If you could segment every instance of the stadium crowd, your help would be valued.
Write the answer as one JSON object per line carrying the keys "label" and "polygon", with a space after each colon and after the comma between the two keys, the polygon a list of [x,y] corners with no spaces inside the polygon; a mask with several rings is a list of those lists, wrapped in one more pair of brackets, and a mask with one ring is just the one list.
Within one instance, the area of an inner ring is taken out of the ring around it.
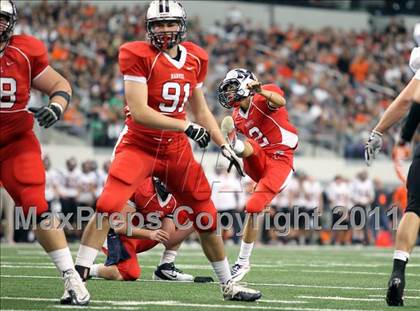
{"label": "stadium crowd", "polygon": [[[392,215],[399,217],[406,206],[405,186],[387,188],[378,180],[371,180],[365,171],[359,172],[351,181],[339,175],[327,183],[321,183],[302,172],[297,171],[287,188],[274,199],[266,216],[260,218],[261,223],[260,242],[273,244],[282,243],[313,244],[344,244],[361,243],[365,244],[392,243],[390,238],[394,231],[392,225]],[[74,157],[67,158],[65,167],[58,169],[52,167],[49,157],[45,155],[44,162],[46,173],[46,199],[52,211],[62,212],[64,216],[73,213],[70,221],[75,229],[66,231],[69,241],[80,239],[83,228],[76,230],[76,216],[81,207],[90,207],[94,210],[96,200],[101,192],[108,172],[110,162],[105,162],[100,168],[94,159],[79,164]],[[214,172],[206,172],[212,188],[212,199],[221,217],[221,223],[226,226],[225,214],[232,214],[231,228],[222,232],[224,240],[237,244],[240,240],[241,223],[245,216],[244,209],[247,198],[253,190],[254,184],[248,177],[243,179],[227,173],[225,167],[217,167]],[[3,191],[0,215],[0,236],[3,242],[9,243],[29,241],[35,237],[28,231],[13,229],[14,217],[13,209],[14,204]],[[353,227],[360,224],[364,214],[351,215],[351,210],[357,205],[365,211],[378,207],[378,213],[364,220],[368,224],[360,229]],[[320,226],[316,231],[313,216],[315,212],[320,215],[318,222]],[[332,228],[333,223],[346,226],[347,228]],[[394,214],[389,212],[391,207],[395,207]]]}
{"label": "stadium crowd", "polygon": [[[413,76],[408,66],[408,60],[413,44],[411,33],[399,22],[393,19],[385,29],[358,32],[327,28],[315,31],[288,25],[277,24],[268,29],[264,29],[244,18],[238,10],[232,9],[224,21],[217,21],[211,28],[203,28],[196,17],[189,18],[189,39],[206,48],[210,56],[209,75],[206,83],[208,104],[220,120],[225,113],[217,103],[216,92],[218,83],[229,69],[235,67],[245,67],[255,72],[261,81],[277,83],[285,92],[291,117],[299,130],[301,140],[312,142],[314,146],[323,146],[349,158],[360,158],[363,154],[363,143],[368,135],[368,131],[396,93]],[[81,2],[71,2],[50,3],[44,2],[22,7],[16,32],[33,34],[47,43],[52,65],[72,82],[75,96],[60,126],[73,135],[91,133],[94,146],[114,146],[123,124],[123,84],[117,63],[118,49],[122,42],[145,39],[144,19],[145,7],[141,6],[108,9]],[[391,150],[391,134],[385,141],[385,149]]]}

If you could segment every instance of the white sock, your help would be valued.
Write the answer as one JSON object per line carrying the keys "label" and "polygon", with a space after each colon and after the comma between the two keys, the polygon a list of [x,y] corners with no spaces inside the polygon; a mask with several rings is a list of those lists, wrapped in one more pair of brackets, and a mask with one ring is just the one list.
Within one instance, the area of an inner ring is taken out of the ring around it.
{"label": "white sock", "polygon": [[71,253],[69,247],[65,247],[65,248],[48,252],[48,254],[55,265],[60,272],[64,272],[65,271],[74,269],[74,265]]}
{"label": "white sock", "polygon": [[98,277],[99,264],[94,264],[92,265],[91,265],[89,273],[90,276],[94,277]]}
{"label": "white sock", "polygon": [[399,250],[395,250],[394,253],[393,259],[397,259],[403,261],[408,261],[410,254],[407,252]]}
{"label": "white sock", "polygon": [[76,265],[80,265],[81,266],[90,268],[94,262],[99,251],[94,248],[88,246],[82,245],[80,245],[76,259]]}
{"label": "white sock", "polygon": [[250,243],[247,243],[243,241],[241,243],[240,252],[238,258],[236,262],[237,263],[241,265],[249,265],[249,260],[254,244],[254,242]]}
{"label": "white sock", "polygon": [[231,279],[231,275],[230,268],[227,258],[225,256],[224,260],[215,262],[211,262],[211,264],[216,275],[218,279],[221,284],[225,284]]}
{"label": "white sock", "polygon": [[159,266],[165,263],[170,263],[174,262],[177,255],[177,251],[171,250],[166,250],[162,253],[160,261]]}
{"label": "white sock", "polygon": [[240,140],[238,139],[233,147],[234,152],[238,155],[241,155],[243,152],[245,148],[245,147],[244,143]]}

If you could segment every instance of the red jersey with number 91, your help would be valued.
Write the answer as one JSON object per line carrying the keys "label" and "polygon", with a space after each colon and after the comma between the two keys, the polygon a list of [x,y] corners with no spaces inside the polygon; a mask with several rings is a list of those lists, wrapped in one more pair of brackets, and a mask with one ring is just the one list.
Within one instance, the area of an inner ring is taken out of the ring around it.
{"label": "red jersey with number 91", "polygon": [[[161,113],[174,118],[181,119],[185,119],[186,114],[185,109],[185,105],[191,97],[193,89],[202,87],[207,72],[208,56],[205,50],[190,42],[184,42],[179,45],[180,52],[180,56],[179,60],[172,59],[168,54],[157,49],[147,42],[138,41],[124,44],[120,47],[119,56],[119,63],[121,72],[124,76],[124,80],[132,81],[140,83],[146,83],[148,88],[148,106]],[[179,132],[171,131],[162,132],[162,130],[149,128],[134,122],[130,116],[127,104],[125,108],[127,117],[126,122],[128,129],[128,135],[124,136],[125,139],[132,137],[134,141],[136,137],[146,135],[158,137],[169,137],[180,134]]]}
{"label": "red jersey with number 91", "polygon": [[26,110],[27,105],[30,97],[31,82],[41,75],[48,65],[48,60],[47,51],[43,43],[39,40],[31,36],[23,35],[13,35],[0,58],[0,145],[5,145],[12,141],[16,136],[33,128],[33,115]]}
{"label": "red jersey with number 91", "polygon": [[[293,159],[293,152],[296,148],[298,143],[298,138],[297,131],[293,125],[289,122],[286,108],[282,107],[274,109],[268,105],[268,101],[263,95],[255,94],[252,99],[248,110],[245,112],[239,107],[234,108],[232,116],[234,120],[235,126],[238,131],[249,138],[257,142],[262,149],[271,157],[275,159],[281,157],[286,157],[292,165]],[[262,89],[277,93],[283,96],[283,91],[277,86],[273,84],[262,85]]]}

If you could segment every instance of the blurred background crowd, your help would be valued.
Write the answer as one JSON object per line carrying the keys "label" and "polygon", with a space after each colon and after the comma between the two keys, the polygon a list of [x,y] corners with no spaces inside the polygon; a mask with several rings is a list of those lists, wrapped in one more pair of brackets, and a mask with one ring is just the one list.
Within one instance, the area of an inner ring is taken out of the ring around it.
{"label": "blurred background crowd", "polygon": [[[351,181],[339,175],[327,183],[321,183],[303,172],[297,171],[287,188],[274,199],[266,216],[260,218],[261,228],[258,242],[268,244],[333,244],[344,245],[355,244],[391,246],[396,224],[406,206],[406,189],[404,185],[396,187],[385,187],[380,180],[371,180],[366,171],[358,172]],[[75,157],[67,158],[65,167],[57,169],[53,168],[49,157],[44,155],[44,164],[46,171],[46,199],[52,211],[61,212],[65,216],[72,213],[70,221],[76,229],[76,216],[81,207],[90,207],[94,210],[96,200],[101,192],[107,177],[110,161],[106,162],[99,168],[95,159],[78,163]],[[222,232],[224,240],[228,243],[238,243],[240,239],[240,222],[244,220],[245,214],[244,210],[247,198],[252,191],[255,185],[251,179],[239,177],[226,172],[226,167],[218,166],[208,177],[212,190],[212,199],[221,217],[222,224],[226,225],[225,214],[231,214],[232,228]],[[7,243],[34,241],[34,236],[31,231],[14,230],[14,204],[5,192],[2,191],[0,209],[0,239]],[[66,231],[69,241],[79,240],[82,231],[74,229]],[[315,213],[320,214],[318,224],[322,229],[315,230],[316,224],[313,217]],[[374,208],[378,210],[369,217],[363,217]],[[356,207],[362,208],[363,212],[351,212]],[[335,225],[345,225],[345,228],[333,227]],[[194,236],[190,241],[196,241]],[[288,230],[285,236],[284,229]],[[363,220],[367,225],[362,225]]]}
{"label": "blurred background crowd", "polygon": [[[300,140],[329,149],[346,158],[362,158],[363,146],[369,130],[392,99],[413,75],[408,66],[408,61],[413,44],[411,29],[406,29],[402,21],[393,18],[385,29],[377,30],[373,27],[370,31],[346,31],[333,28],[326,28],[315,31],[288,25],[274,25],[267,30],[243,17],[241,12],[233,8],[225,19],[216,21],[212,27],[202,28],[199,17],[189,16],[188,39],[205,48],[211,57],[206,87],[207,100],[211,109],[220,120],[227,112],[217,103],[216,94],[217,86],[228,70],[234,67],[244,67],[254,71],[260,80],[266,83],[277,83],[285,92],[291,119],[299,130]],[[26,5],[20,11],[16,33],[29,33],[41,39],[48,45],[51,64],[72,82],[74,93],[73,101],[60,125],[61,129],[73,135],[87,137],[96,146],[114,146],[123,125],[123,83],[117,63],[119,45],[129,40],[145,40],[144,19],[145,5],[128,8],[102,8],[83,2],[45,3]],[[385,150],[391,151],[390,138],[394,132],[385,139]]]}
{"label": "blurred background crowd", "polygon": [[[412,33],[400,18],[390,18],[386,27],[375,27],[373,22],[369,30],[359,31],[328,27],[317,30],[276,23],[266,28],[246,18],[240,10],[233,7],[209,27],[204,27],[199,17],[188,16],[188,39],[205,48],[210,58],[205,90],[209,106],[219,121],[228,113],[217,102],[217,86],[228,70],[237,66],[251,69],[263,83],[276,83],[284,90],[290,118],[299,130],[300,146],[296,151],[312,158],[320,148],[345,159],[362,159],[365,140],[377,119],[412,76],[408,61],[413,46]],[[19,6],[19,18],[15,32],[33,35],[44,41],[48,49],[51,65],[69,79],[73,88],[73,99],[62,120],[54,128],[96,147],[113,148],[124,125],[123,81],[118,68],[118,48],[124,42],[145,39],[144,18],[147,1],[141,2],[139,6],[123,7],[100,7],[88,2],[66,1],[40,2]],[[363,171],[355,172],[351,179],[338,175],[330,180],[317,180],[301,171],[297,171],[288,188],[274,199],[267,215],[261,222],[260,243],[329,244],[355,244],[391,246],[394,224],[406,206],[406,190],[404,185],[383,185],[380,179],[373,180]],[[78,163],[76,157],[67,158],[65,167],[52,166],[49,156],[44,157],[47,179],[46,198],[52,210],[67,214],[76,212],[83,206],[94,208],[107,176],[109,160],[99,167],[97,159]],[[253,188],[253,181],[226,174],[222,166],[207,175],[213,190],[212,198],[220,213],[240,214],[239,220],[243,220],[246,199]],[[13,204],[0,186],[2,201],[0,211],[0,238],[5,242],[33,241],[34,237],[30,231],[13,230]],[[234,220],[232,229],[222,233],[227,243],[238,243],[240,226]],[[384,137],[384,151],[390,154],[398,127],[394,127],[389,135]],[[275,216],[281,213],[290,216],[290,231],[286,236],[279,231],[285,220]],[[377,208],[378,213],[368,217],[352,212],[356,206],[365,211]],[[30,97],[36,106],[42,104],[46,99],[35,93]],[[314,230],[313,214],[319,214],[322,230]],[[67,233],[69,241],[80,238],[81,231],[73,230]],[[367,223],[362,229],[349,226],[353,217],[357,224],[363,221]],[[310,218],[304,231],[300,211]],[[344,225],[348,229],[332,230],[334,223]]]}

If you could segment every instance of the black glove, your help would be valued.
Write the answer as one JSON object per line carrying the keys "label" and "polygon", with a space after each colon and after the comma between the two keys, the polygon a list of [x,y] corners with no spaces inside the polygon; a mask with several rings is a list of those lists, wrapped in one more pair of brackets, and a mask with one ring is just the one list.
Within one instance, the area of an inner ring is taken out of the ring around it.
{"label": "black glove", "polygon": [[229,144],[225,144],[221,146],[221,152],[224,157],[228,159],[230,163],[227,170],[229,173],[234,165],[237,171],[241,176],[245,177],[241,163],[240,159],[239,158],[232,149]]}
{"label": "black glove", "polygon": [[190,138],[197,142],[201,149],[202,148],[206,148],[210,141],[210,135],[208,131],[203,127],[197,124],[190,122],[184,132]]}
{"label": "black glove", "polygon": [[47,106],[41,107],[40,108],[30,107],[28,110],[34,114],[34,116],[38,121],[40,126],[43,127],[48,128],[58,121],[60,118],[62,114],[62,109],[60,105],[55,103],[51,103]]}

